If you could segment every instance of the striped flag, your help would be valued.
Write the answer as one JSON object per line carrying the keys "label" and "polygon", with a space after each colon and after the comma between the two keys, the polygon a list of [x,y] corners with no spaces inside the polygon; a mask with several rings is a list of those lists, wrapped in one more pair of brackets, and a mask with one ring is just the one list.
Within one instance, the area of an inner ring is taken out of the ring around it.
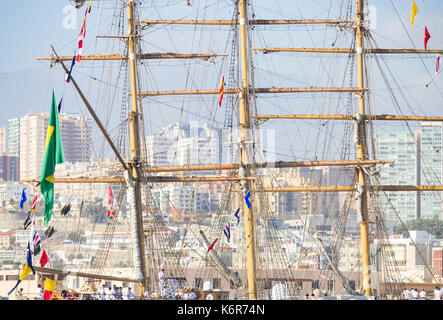
{"label": "striped flag", "polygon": [[43,300],[50,300],[54,291],[56,284],[57,283],[53,280],[49,278],[46,278],[44,289],[44,295]]}
{"label": "striped flag", "polygon": [[209,252],[212,248],[213,249],[214,246],[218,239],[217,237],[209,246],[207,251]]}
{"label": "striped flag", "polygon": [[32,204],[32,208],[31,209],[28,213],[28,215],[24,223],[24,229],[26,230],[29,225],[31,224],[32,220],[32,216],[35,210],[38,197],[38,195],[36,195],[33,200]]}
{"label": "striped flag", "polygon": [[237,221],[237,225],[238,225],[240,221],[240,217],[239,214],[240,208],[238,208],[234,214],[235,218],[236,216]]}
{"label": "striped flag", "polygon": [[221,106],[224,92],[223,93],[224,83],[224,76],[222,76],[222,79],[219,91],[219,106]]}
{"label": "striped flag", "polygon": [[231,237],[230,230],[230,225],[229,223],[225,226],[224,231],[224,233],[227,239],[227,242],[230,242],[230,235]]}
{"label": "striped flag", "polygon": [[76,59],[77,62],[80,62],[82,58],[83,46],[83,40],[85,39],[86,33],[86,16],[88,12],[88,7],[86,7],[85,16],[84,14],[84,19],[81,30],[79,34],[78,49],[78,53]]}
{"label": "striped flag", "polygon": [[109,191],[108,206],[107,215],[108,217],[112,215],[114,218],[115,216],[115,212],[113,206],[113,198],[114,194],[113,193],[112,186],[109,186]]}
{"label": "striped flag", "polygon": [[35,220],[33,215],[31,222],[31,229],[30,238],[30,242],[32,245],[34,253],[35,256],[37,251],[36,249],[40,244],[41,243],[41,239],[39,235],[37,230],[35,230]]}

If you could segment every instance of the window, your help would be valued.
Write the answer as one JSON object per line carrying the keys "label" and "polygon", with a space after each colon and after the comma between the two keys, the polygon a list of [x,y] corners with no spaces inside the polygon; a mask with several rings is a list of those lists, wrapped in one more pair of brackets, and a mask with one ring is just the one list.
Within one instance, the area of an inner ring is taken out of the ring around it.
{"label": "window", "polygon": [[295,282],[296,288],[301,290],[303,287],[303,282],[299,280],[298,280]]}
{"label": "window", "polygon": [[264,283],[264,289],[272,289],[272,281],[269,280],[265,280]]}
{"label": "window", "polygon": [[330,291],[334,291],[334,280],[328,280],[328,290]]}
{"label": "window", "polygon": [[213,278],[213,289],[220,289],[220,278]]}
{"label": "window", "polygon": [[315,289],[319,289],[319,280],[316,280],[312,281],[312,290]]}
{"label": "window", "polygon": [[202,288],[202,279],[197,277],[195,279],[195,287],[198,288]]}

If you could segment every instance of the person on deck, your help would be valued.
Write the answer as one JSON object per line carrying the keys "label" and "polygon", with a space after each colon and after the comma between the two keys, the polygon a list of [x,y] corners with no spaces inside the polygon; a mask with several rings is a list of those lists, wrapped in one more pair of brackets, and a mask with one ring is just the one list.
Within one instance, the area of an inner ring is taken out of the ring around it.
{"label": "person on deck", "polygon": [[149,287],[147,287],[145,292],[144,295],[145,299],[149,299],[150,297],[150,291]]}
{"label": "person on deck", "polygon": [[98,299],[101,300],[105,300],[106,298],[106,288],[105,284],[103,284],[98,293]]}
{"label": "person on deck", "polygon": [[194,289],[191,289],[191,291],[189,295],[191,301],[192,300],[196,300],[197,297],[194,291]]}
{"label": "person on deck", "polygon": [[406,288],[404,288],[403,293],[402,293],[405,300],[410,300],[412,299],[411,292],[411,291]]}
{"label": "person on deck", "polygon": [[38,300],[42,300],[43,296],[43,290],[40,284],[38,284],[38,286],[36,290],[36,294],[35,299]]}
{"label": "person on deck", "polygon": [[135,299],[135,295],[134,294],[131,290],[131,287],[128,287],[128,290],[126,296],[128,301],[129,300]]}
{"label": "person on deck", "polygon": [[159,282],[159,286],[160,294],[165,294],[164,289],[165,282],[164,269],[160,269],[162,270],[158,273]]}
{"label": "person on deck", "polygon": [[208,300],[214,300],[214,298],[212,294],[212,290],[211,289],[205,299]]}
{"label": "person on deck", "polygon": [[419,294],[420,298],[420,300],[424,300],[428,299],[426,297],[426,291],[424,289],[423,287]]}
{"label": "person on deck", "polygon": [[436,286],[434,290],[434,300],[440,300],[441,298],[441,294],[440,287]]}

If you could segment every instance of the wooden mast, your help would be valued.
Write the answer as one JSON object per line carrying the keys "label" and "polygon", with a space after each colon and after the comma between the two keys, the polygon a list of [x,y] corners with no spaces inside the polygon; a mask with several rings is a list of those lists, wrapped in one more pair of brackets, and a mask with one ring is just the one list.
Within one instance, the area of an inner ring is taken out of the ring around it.
{"label": "wooden mast", "polygon": [[[247,144],[247,135],[250,131],[249,104],[249,91],[247,37],[248,16],[247,15],[247,0],[239,0],[239,7],[240,15],[239,19],[240,25],[240,39],[241,57],[242,79],[242,85],[240,91],[240,120],[241,140],[240,153],[241,159],[240,176],[247,178],[250,172],[250,158],[248,152],[250,149]],[[257,298],[256,293],[256,268],[254,222],[252,194],[251,195],[251,208],[249,208],[243,198],[250,189],[250,182],[247,180],[242,180],[242,202],[245,225],[246,249],[246,260],[248,284],[247,299],[254,300]]]}
{"label": "wooden mast", "polygon": [[[357,205],[360,216],[360,236],[362,260],[362,266],[363,288],[365,296],[372,296],[371,281],[369,235],[368,225],[369,219],[369,204],[367,183],[368,179],[367,173],[361,167],[357,167],[356,170],[358,177],[358,183],[357,190],[360,203]],[[364,80],[363,71],[364,73],[363,49],[364,45],[363,40],[363,34],[364,30],[363,23],[364,19],[363,10],[363,4],[364,0],[356,0],[356,44],[357,60],[358,82],[358,88],[364,88]],[[368,159],[368,153],[366,135],[366,128],[365,121],[357,121],[357,160],[363,161]],[[363,90],[359,97],[359,114],[360,118],[365,117],[365,96]]]}
{"label": "wooden mast", "polygon": [[[129,113],[129,128],[131,155],[130,171],[132,175],[135,192],[135,205],[136,213],[134,229],[137,231],[138,247],[134,249],[135,259],[138,259],[137,264],[142,277],[140,285],[141,292],[144,293],[144,290],[148,287],[144,245],[144,234],[142,216],[141,189],[141,177],[139,168],[140,154],[140,130],[139,121],[138,98],[136,94],[131,97],[132,110]],[[129,0],[127,4],[128,16],[128,29],[129,33],[128,38],[129,56],[131,85],[131,89],[134,93],[138,91],[137,85],[136,54],[136,42],[137,40],[134,19],[134,2]]]}

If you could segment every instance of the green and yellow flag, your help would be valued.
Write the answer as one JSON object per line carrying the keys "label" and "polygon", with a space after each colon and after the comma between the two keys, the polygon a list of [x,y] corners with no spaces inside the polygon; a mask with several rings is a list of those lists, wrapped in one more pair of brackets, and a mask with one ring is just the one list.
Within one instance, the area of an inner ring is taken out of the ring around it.
{"label": "green and yellow flag", "polygon": [[48,124],[44,160],[42,168],[42,172],[40,181],[41,191],[45,198],[45,213],[44,224],[47,225],[52,215],[54,192],[54,179],[55,165],[64,162],[62,143],[56,102],[54,90],[53,92],[52,102]]}
{"label": "green and yellow flag", "polygon": [[411,24],[414,25],[415,16],[419,11],[417,6],[416,5],[414,0],[413,0],[412,7],[411,20]]}

